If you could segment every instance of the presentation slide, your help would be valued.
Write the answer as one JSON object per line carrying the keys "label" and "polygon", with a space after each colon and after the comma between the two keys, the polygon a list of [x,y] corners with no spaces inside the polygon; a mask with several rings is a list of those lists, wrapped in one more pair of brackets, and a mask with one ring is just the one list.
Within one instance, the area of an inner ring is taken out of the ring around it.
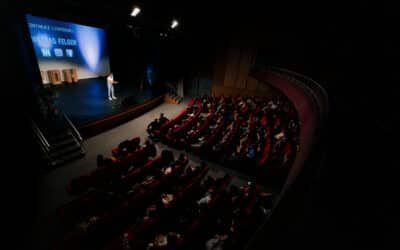
{"label": "presentation slide", "polygon": [[109,60],[107,51],[106,42],[105,31],[99,28],[59,21],[30,15],[26,15],[32,42],[36,56],[38,61],[39,67],[46,77],[42,83],[49,83],[47,71],[52,70],[60,70],[62,76],[62,81],[66,81],[62,73],[64,69],[76,69],[78,79],[95,78],[95,77],[104,76],[110,72]]}

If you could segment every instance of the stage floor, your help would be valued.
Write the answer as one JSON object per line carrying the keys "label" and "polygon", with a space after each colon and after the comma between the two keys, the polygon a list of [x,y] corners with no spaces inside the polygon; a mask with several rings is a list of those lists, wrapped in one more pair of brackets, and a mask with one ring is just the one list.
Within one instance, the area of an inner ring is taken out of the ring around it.
{"label": "stage floor", "polygon": [[[149,87],[141,90],[132,83],[119,83],[114,86],[115,93],[117,100],[108,101],[106,81],[104,78],[93,78],[91,79],[81,79],[77,84],[63,84],[59,86],[53,86],[51,87],[55,94],[55,99],[59,108],[64,111],[75,125],[80,126],[84,124],[98,120],[123,111],[150,100],[154,97],[152,91]],[[130,105],[123,105],[122,102],[126,97],[133,97],[135,103]]]}

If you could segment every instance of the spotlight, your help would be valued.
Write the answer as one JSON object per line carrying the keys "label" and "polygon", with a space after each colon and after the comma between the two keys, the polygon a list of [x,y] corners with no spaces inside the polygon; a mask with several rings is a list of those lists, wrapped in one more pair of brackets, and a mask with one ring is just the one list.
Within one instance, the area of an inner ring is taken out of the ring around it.
{"label": "spotlight", "polygon": [[175,18],[172,22],[171,27],[172,29],[176,28],[179,24],[179,23]]}
{"label": "spotlight", "polygon": [[140,13],[141,9],[138,7],[134,7],[131,13],[131,16],[135,17]]}

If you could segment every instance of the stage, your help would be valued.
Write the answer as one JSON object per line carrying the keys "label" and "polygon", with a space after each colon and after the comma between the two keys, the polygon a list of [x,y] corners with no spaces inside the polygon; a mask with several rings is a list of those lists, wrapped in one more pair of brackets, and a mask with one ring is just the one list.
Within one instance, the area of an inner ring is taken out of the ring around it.
{"label": "stage", "polygon": [[134,84],[120,82],[114,86],[115,92],[117,99],[112,101],[108,100],[107,87],[105,78],[93,78],[89,79],[82,79],[75,83],[70,84],[64,83],[58,86],[49,86],[53,92],[56,104],[68,117],[78,129],[84,137],[89,137],[99,133],[134,118],[139,115],[151,109],[160,104],[164,101],[164,96],[159,93],[156,96],[150,86],[146,86],[141,90]]}
{"label": "stage", "polygon": [[[94,78],[90,79],[82,79],[75,83],[71,84],[65,83],[59,86],[51,86],[51,88],[54,92],[57,105],[62,111],[64,111],[75,125],[79,127],[87,124],[127,110],[137,105],[147,102],[154,98],[152,91],[149,87],[145,89],[141,90],[133,83],[117,83],[114,87],[117,100],[108,101],[106,81],[105,78]],[[123,101],[126,97],[131,97],[132,102],[127,105]]]}

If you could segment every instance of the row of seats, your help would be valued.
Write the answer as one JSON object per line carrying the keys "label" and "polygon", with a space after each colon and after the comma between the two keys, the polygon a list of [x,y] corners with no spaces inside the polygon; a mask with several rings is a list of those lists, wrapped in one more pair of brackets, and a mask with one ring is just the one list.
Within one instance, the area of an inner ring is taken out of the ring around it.
{"label": "row of seats", "polygon": [[78,195],[83,193],[91,187],[99,186],[116,176],[128,170],[130,167],[139,165],[147,161],[148,157],[151,157],[155,155],[155,146],[147,142],[144,146],[139,145],[141,140],[138,136],[130,140],[122,142],[119,147],[112,150],[112,158],[104,159],[100,154],[97,168],[89,173],[80,176],[70,181],[66,186],[66,192],[72,195]]}
{"label": "row of seats", "polygon": [[[254,173],[255,169],[259,172],[269,168],[289,168],[294,159],[298,148],[299,127],[297,113],[289,101],[285,99],[272,100],[268,98],[252,97],[214,97],[204,96],[192,99],[188,106],[176,117],[159,128],[149,133],[151,137],[161,140],[165,144],[181,149],[190,150],[195,153],[210,156],[215,160],[228,166],[239,167],[249,173]],[[243,168],[243,164],[249,166],[247,169]]]}
{"label": "row of seats", "polygon": [[[102,235],[103,240],[113,234],[109,230],[123,227],[127,220],[133,214],[143,209],[147,202],[151,200],[164,190],[173,185],[179,180],[185,184],[185,176],[183,171],[188,162],[188,158],[184,158],[182,162],[175,161],[173,165],[167,166],[163,164],[161,157],[157,157],[138,168],[143,171],[147,170],[147,174],[142,175],[142,178],[136,179],[131,176],[136,172],[136,169],[124,176],[121,176],[117,179],[112,180],[109,185],[100,190],[102,194],[102,198],[91,194],[87,194],[63,206],[64,214],[69,214],[69,224],[65,238],[65,242],[90,242]],[[75,208],[79,207],[82,209],[70,211],[66,208]],[[116,187],[116,183],[120,185]],[[85,204],[81,203],[85,200]]]}
{"label": "row of seats", "polygon": [[[62,244],[69,249],[184,249],[215,244],[222,244],[224,249],[237,249],[233,246],[243,246],[260,222],[259,215],[262,193],[254,184],[250,184],[239,193],[227,190],[233,177],[227,175],[209,183],[209,178],[204,180],[209,168],[203,165],[196,168],[188,164],[188,158],[182,154],[175,162],[172,152],[166,150],[156,157],[154,145],[140,145],[140,138],[133,138],[122,143],[111,151],[111,156],[107,161],[103,159],[96,170],[72,180],[67,186],[67,191],[72,194],[84,194],[59,209],[59,214],[63,219],[66,232]],[[158,137],[166,144],[187,149],[200,154],[208,153],[212,157],[222,153],[222,160],[232,161],[229,157],[230,152],[236,154],[237,159],[249,157],[249,147],[259,146],[254,158],[255,165],[264,166],[271,163],[271,155],[294,156],[298,129],[296,113],[279,102],[271,103],[269,99],[230,97],[201,97],[192,99],[188,106],[176,118],[169,120],[161,115],[155,130],[148,127],[150,137]],[[77,180],[86,178],[86,184],[76,185]],[[231,224],[227,231],[227,224]]]}
{"label": "row of seats", "polygon": [[[63,222],[65,233],[62,240],[55,246],[58,249],[186,249],[197,244],[205,245],[208,236],[216,217],[232,213],[232,199],[227,197],[227,189],[233,178],[228,175],[216,179],[209,176],[205,178],[209,169],[204,162],[199,166],[191,166],[187,157],[182,154],[176,159],[171,151],[163,150],[159,156],[149,157],[142,163],[126,171],[120,171],[120,165],[114,163],[108,166],[99,167],[95,172],[99,169],[118,169],[118,174],[111,175],[100,184],[94,185],[85,193],[68,203],[60,207],[59,212]],[[235,202],[240,205],[241,214],[245,214],[249,218],[255,217],[252,209],[255,205],[256,200],[253,196],[259,197],[258,190],[256,194],[251,194],[249,199]],[[240,239],[240,233],[230,234],[232,238]],[[121,158],[111,157],[113,162],[120,162]],[[116,149],[112,149],[112,156],[118,155]],[[138,145],[136,151],[143,147]]]}

